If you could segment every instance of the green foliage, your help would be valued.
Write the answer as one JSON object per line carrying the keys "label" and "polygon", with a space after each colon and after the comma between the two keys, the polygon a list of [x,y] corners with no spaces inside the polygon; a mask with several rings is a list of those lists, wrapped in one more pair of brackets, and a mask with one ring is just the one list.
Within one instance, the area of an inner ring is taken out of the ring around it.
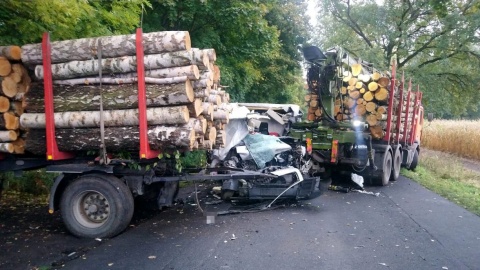
{"label": "green foliage", "polygon": [[184,168],[202,168],[206,167],[207,163],[207,154],[205,150],[199,150],[195,151],[187,152],[180,158],[182,164]]}
{"label": "green foliage", "polygon": [[52,173],[47,173],[43,170],[35,170],[33,171],[27,171],[23,172],[21,176],[15,176],[13,172],[5,172],[0,174],[0,177],[3,182],[3,186],[6,191],[13,191],[22,193],[26,193],[34,195],[44,195],[49,193],[52,186],[57,175]]}
{"label": "green foliage", "polygon": [[49,31],[52,40],[61,40],[106,35],[132,33],[139,24],[142,10],[142,5],[149,8],[150,4],[147,0],[132,0],[128,1],[116,0],[109,1],[67,0],[30,0],[26,1],[10,0],[3,0],[1,5],[0,14],[0,45],[22,45],[28,43],[33,43],[40,42],[43,32]]}
{"label": "green foliage", "polygon": [[300,44],[309,38],[308,18],[304,14],[306,7],[306,0],[264,0],[232,1],[210,0],[206,1],[192,0],[183,1],[152,1],[152,10],[148,10],[144,17],[143,25],[145,32],[164,30],[185,30],[190,32],[193,47],[206,48],[214,48],[217,53],[217,63],[221,69],[221,84],[227,87],[233,101],[250,102],[263,102],[280,103],[291,102],[297,99],[297,92],[292,90],[292,84],[294,89],[298,89],[298,80],[301,76],[302,72],[299,65],[300,55],[296,48]]}
{"label": "green foliage", "polygon": [[419,84],[424,94],[424,104],[427,112],[433,112],[438,117],[454,117],[474,115],[479,107],[479,76],[476,70],[480,63],[480,54],[478,28],[480,21],[479,2],[448,0],[434,1],[430,0],[412,1],[385,0],[383,6],[372,0],[358,2],[326,0],[318,0],[322,11],[319,15],[320,27],[317,31],[317,41],[324,48],[335,45],[341,46],[365,60],[374,63],[382,70],[388,70],[391,58],[397,58],[398,67],[406,72],[407,77],[412,77],[414,84]]}

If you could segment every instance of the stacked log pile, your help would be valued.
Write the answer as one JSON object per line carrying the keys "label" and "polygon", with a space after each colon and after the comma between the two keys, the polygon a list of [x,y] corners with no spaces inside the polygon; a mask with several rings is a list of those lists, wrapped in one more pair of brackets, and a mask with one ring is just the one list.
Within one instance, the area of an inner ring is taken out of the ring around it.
{"label": "stacked log pile", "polygon": [[[108,152],[123,151],[139,151],[138,112],[138,87],[136,63],[135,35],[122,35],[51,42],[51,52],[56,142],[60,151],[83,151],[98,150],[100,146],[100,100],[103,100],[103,118],[105,129],[105,144]],[[164,151],[170,149],[190,150],[195,149],[210,149],[224,145],[223,125],[228,122],[228,113],[224,104],[229,102],[228,93],[220,89],[220,68],[215,65],[216,57],[214,49],[201,49],[191,48],[189,33],[182,31],[143,33],[147,113],[148,139],[151,148]],[[27,152],[42,156],[46,152],[43,71],[41,44],[29,44],[21,47],[21,58],[23,65],[30,68],[35,75],[31,87],[20,94],[15,93],[12,99],[17,100],[24,113],[17,115],[17,124],[22,128],[22,145]],[[98,41],[102,43],[102,61],[99,67],[97,56]],[[101,68],[102,76],[98,76]]]}
{"label": "stacked log pile", "polygon": [[[357,120],[368,123],[370,133],[374,139],[382,139],[385,135],[387,124],[387,116],[388,106],[392,106],[395,111],[397,107],[398,99],[394,99],[394,104],[388,104],[390,88],[394,86],[396,90],[397,85],[393,86],[390,85],[391,80],[387,75],[376,72],[370,73],[362,68],[362,64],[353,64],[350,69],[343,73],[342,83],[335,98],[333,113],[332,117],[339,121],[350,121]],[[306,104],[309,108],[307,118],[310,121],[318,121],[322,119],[322,113],[319,109],[319,102],[317,93],[308,93],[305,97]],[[391,129],[396,128],[396,116],[392,120]],[[317,89],[310,85],[309,89]]]}
{"label": "stacked log pile", "polygon": [[20,135],[19,117],[23,113],[22,100],[23,96],[29,90],[31,81],[28,71],[24,68],[20,61],[21,59],[21,48],[17,46],[0,46],[0,80],[1,84],[0,101],[0,152],[21,154],[24,153],[23,140]]}

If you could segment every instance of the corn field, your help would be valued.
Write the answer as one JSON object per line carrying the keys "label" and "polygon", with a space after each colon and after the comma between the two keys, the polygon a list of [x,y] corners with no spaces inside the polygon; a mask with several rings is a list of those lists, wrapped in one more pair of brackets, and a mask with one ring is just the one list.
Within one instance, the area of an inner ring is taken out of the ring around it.
{"label": "corn field", "polygon": [[435,120],[431,122],[424,121],[425,123],[422,134],[422,139],[421,144],[426,148],[454,154],[462,157],[480,160],[480,120],[475,121],[461,120]]}

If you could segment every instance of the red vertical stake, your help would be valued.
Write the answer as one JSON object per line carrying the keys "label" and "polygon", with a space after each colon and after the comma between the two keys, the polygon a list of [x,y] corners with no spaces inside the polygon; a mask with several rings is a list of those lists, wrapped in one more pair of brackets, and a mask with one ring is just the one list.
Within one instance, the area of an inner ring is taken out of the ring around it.
{"label": "red vertical stake", "polygon": [[417,119],[419,112],[420,103],[421,97],[421,93],[419,90],[419,86],[417,86],[417,91],[415,97],[414,110],[414,114],[412,118],[412,129],[410,139],[410,145],[414,144],[416,132],[418,123],[418,119]]}
{"label": "red vertical stake", "polygon": [[409,131],[409,119],[408,121],[410,114],[411,94],[411,79],[410,79],[408,87],[407,99],[406,110],[404,125],[403,140],[404,144],[407,144],[407,135]]}
{"label": "red vertical stake", "polygon": [[395,91],[396,69],[396,62],[393,62],[392,67],[392,76],[390,85],[389,98],[389,102],[387,120],[386,133],[384,137],[384,141],[390,143],[391,135],[391,126],[393,110],[393,103]]}
{"label": "red vertical stake", "polygon": [[138,88],[138,101],[139,123],[139,128],[140,150],[139,154],[141,159],[148,159],[157,157],[160,152],[158,151],[151,150],[148,141],[148,127],[147,123],[146,102],[145,74],[144,63],[143,33],[141,28],[137,28],[136,33],[136,52],[137,66]]}
{"label": "red vertical stake", "polygon": [[401,120],[403,105],[403,101],[404,83],[404,71],[402,74],[402,79],[401,84],[399,90],[399,103],[397,111],[396,131],[396,136],[395,140],[396,144],[398,144],[400,140]]}
{"label": "red vertical stake", "polygon": [[64,152],[60,152],[58,149],[55,134],[54,112],[53,95],[53,88],[51,66],[51,47],[49,33],[45,32],[43,35],[42,44],[42,56],[43,60],[44,80],[44,93],[45,111],[46,133],[46,140],[47,160],[59,160],[72,158],[74,155],[70,153]]}

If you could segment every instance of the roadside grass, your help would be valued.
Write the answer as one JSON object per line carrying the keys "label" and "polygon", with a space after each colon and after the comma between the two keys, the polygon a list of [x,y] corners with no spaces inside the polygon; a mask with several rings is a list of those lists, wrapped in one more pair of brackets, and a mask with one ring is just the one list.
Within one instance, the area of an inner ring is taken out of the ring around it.
{"label": "roadside grass", "polygon": [[451,155],[439,152],[425,151],[420,153],[420,162],[415,171],[410,171],[402,168],[401,174],[415,181],[451,201],[480,216],[480,172],[473,171],[464,167],[459,158]]}

